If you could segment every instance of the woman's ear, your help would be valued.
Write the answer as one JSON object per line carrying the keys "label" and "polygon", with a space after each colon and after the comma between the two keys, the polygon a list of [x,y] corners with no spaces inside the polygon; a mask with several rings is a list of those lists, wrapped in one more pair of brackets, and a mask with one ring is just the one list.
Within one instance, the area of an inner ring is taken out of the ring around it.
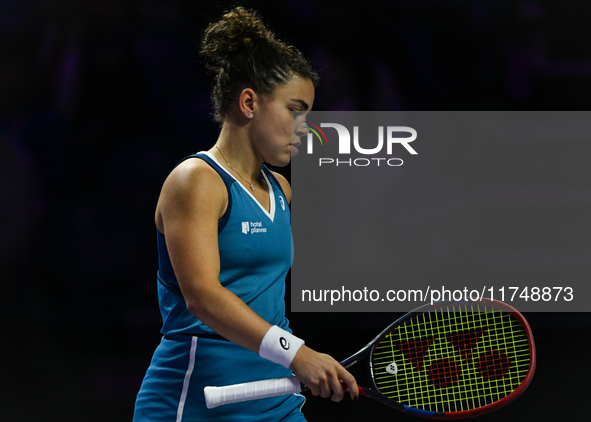
{"label": "woman's ear", "polygon": [[239,106],[241,114],[248,119],[252,119],[254,112],[254,106],[257,100],[257,94],[250,88],[245,88],[241,93],[239,99]]}

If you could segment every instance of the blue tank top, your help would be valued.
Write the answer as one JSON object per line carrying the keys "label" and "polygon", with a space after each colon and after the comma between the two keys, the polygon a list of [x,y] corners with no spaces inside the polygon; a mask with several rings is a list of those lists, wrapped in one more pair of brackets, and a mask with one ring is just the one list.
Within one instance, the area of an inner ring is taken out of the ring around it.
{"label": "blue tank top", "polygon": [[[183,159],[196,158],[206,161],[220,176],[224,182],[228,192],[228,205],[225,214],[218,222],[218,239],[220,259],[220,283],[242,299],[248,306],[269,323],[288,330],[288,322],[285,316],[285,278],[292,262],[292,240],[289,208],[280,184],[268,169],[263,165],[262,173],[270,191],[270,213],[263,208],[249,191],[219,164],[213,155],[206,152],[201,152]],[[160,310],[163,321],[161,333],[165,335],[184,334],[196,335],[205,334],[215,334],[212,330],[188,311],[171,264],[164,235],[158,230],[157,239],[159,261],[158,280],[158,293]]]}

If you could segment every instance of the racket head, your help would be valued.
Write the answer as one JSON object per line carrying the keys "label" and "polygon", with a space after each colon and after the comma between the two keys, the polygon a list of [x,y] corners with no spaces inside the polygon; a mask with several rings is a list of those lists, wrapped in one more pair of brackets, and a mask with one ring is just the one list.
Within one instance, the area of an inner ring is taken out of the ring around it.
{"label": "racket head", "polygon": [[495,300],[483,299],[477,302],[444,302],[425,305],[403,316],[388,327],[361,351],[370,352],[370,369],[373,387],[360,389],[361,394],[403,411],[432,419],[457,419],[475,416],[492,411],[508,404],[519,396],[530,383],[535,371],[536,361],[535,346],[530,326],[522,315],[511,306]]}

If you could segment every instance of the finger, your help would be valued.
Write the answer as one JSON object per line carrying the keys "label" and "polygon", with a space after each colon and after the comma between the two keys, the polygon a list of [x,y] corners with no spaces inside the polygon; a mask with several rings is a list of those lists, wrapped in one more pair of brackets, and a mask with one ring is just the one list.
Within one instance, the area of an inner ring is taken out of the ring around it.
{"label": "finger", "polygon": [[321,397],[326,398],[330,397],[332,393],[332,391],[329,383],[327,382],[329,381],[325,381],[320,384],[320,393]]}
{"label": "finger", "polygon": [[312,394],[314,396],[318,396],[320,393],[320,387],[316,385],[311,385],[313,386],[308,385],[307,386],[309,390]]}
{"label": "finger", "polygon": [[341,372],[347,372],[339,365],[336,369],[335,374],[331,373],[330,379],[329,379],[333,394],[332,395],[331,400],[337,402],[341,401],[345,395],[345,390],[346,386],[343,386],[341,379]]}
{"label": "finger", "polygon": [[340,376],[348,391],[350,395],[352,400],[357,400],[359,395],[359,388],[356,381],[355,377],[347,371],[343,369],[343,370]]}
{"label": "finger", "polygon": [[333,393],[332,397],[331,398],[332,401],[338,402],[342,400],[344,396],[344,388],[338,376],[336,376],[331,379],[331,385]]}
{"label": "finger", "polygon": [[331,400],[335,402],[339,402],[343,399],[344,395],[344,391],[341,387],[341,391],[339,392],[333,392],[335,393],[331,396]]}

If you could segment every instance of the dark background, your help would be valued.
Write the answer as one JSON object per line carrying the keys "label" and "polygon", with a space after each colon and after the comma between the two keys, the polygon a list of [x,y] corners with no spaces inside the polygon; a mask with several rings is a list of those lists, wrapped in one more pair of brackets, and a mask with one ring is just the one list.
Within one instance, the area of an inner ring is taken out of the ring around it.
{"label": "dark background", "polygon": [[[206,25],[236,2],[174,0],[0,0],[0,316],[2,320],[0,363],[0,418],[4,421],[130,421],[134,399],[159,337],[160,320],[156,295],[156,256],[153,214],[162,181],[181,157],[213,145],[219,128],[210,120],[210,81],[199,62],[196,46]],[[340,1],[248,1],[281,38],[294,43],[311,58],[323,77],[314,105],[320,110],[588,110],[591,99],[591,4],[585,1],[504,0]],[[538,370],[530,388],[514,404],[479,420],[583,421],[589,395],[591,321],[588,314],[531,314],[526,314],[535,333],[539,353]],[[399,314],[297,314],[290,314],[293,330],[313,347],[342,359],[355,351]],[[570,233],[586,233],[587,227],[571,227],[587,220],[571,216],[588,210],[590,176],[566,171],[585,158],[564,149],[532,149],[518,155],[526,167],[529,160],[545,160],[565,170],[552,187],[569,193],[558,197],[553,218],[535,223],[543,230],[557,225]],[[337,404],[311,397],[304,409],[309,421],[416,419],[365,400]],[[591,248],[585,235],[572,244],[564,238],[550,269],[558,278],[566,271],[588,273]],[[520,212],[527,212],[528,198],[516,198]],[[497,214],[501,222],[515,204],[510,203]],[[536,237],[522,249],[535,248]],[[535,259],[527,265],[548,265]],[[572,253],[573,260],[560,258]]]}

